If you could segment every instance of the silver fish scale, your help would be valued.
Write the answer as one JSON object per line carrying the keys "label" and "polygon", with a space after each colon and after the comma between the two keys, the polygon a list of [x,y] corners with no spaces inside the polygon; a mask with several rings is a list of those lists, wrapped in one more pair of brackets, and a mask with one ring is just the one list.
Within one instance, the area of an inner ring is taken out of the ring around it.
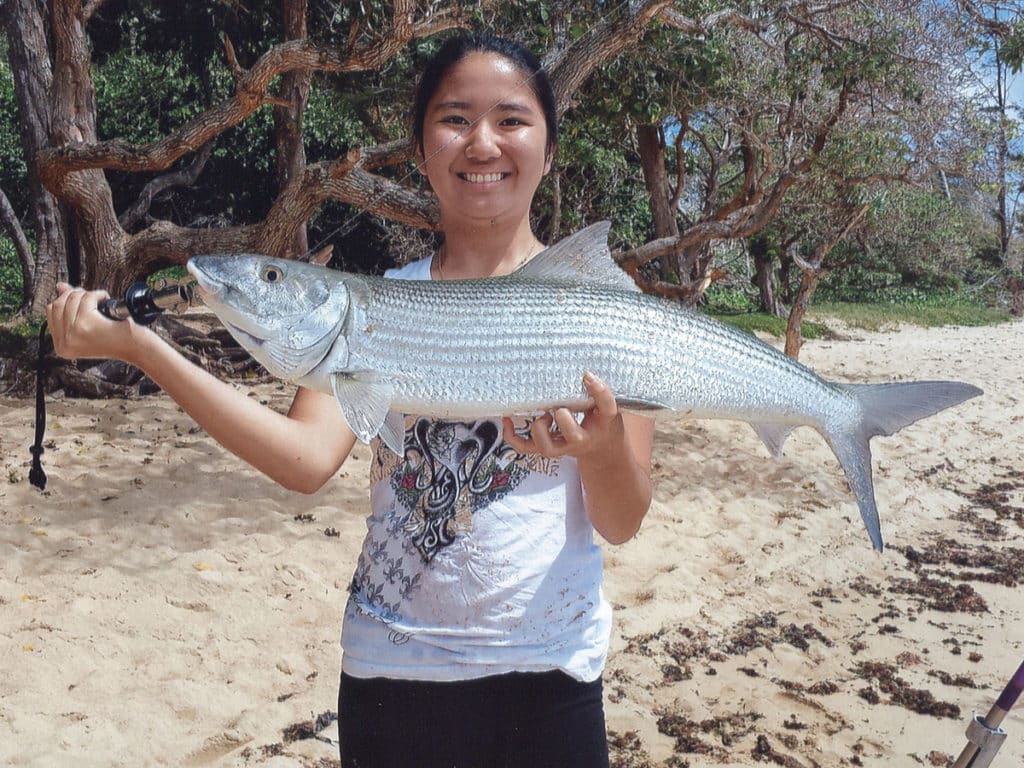
{"label": "silver fish scale", "polygon": [[696,417],[729,414],[742,420],[797,424],[819,423],[853,406],[852,399],[795,361],[746,334],[671,303],[648,296],[591,285],[515,279],[427,282],[364,278],[370,299],[355,308],[348,332],[351,370],[377,371],[396,382],[394,407],[407,412],[450,417],[538,411],[560,404],[582,406],[586,401],[581,374],[590,370],[605,380],[620,401],[661,404]]}

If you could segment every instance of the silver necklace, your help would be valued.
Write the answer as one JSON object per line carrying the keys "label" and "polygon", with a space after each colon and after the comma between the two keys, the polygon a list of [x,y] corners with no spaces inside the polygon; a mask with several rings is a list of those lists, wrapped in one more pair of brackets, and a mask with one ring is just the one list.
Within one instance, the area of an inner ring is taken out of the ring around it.
{"label": "silver necklace", "polygon": [[[443,265],[446,260],[447,254],[447,243],[442,243],[434,259],[436,263],[437,269],[438,280],[444,280],[443,273]],[[527,253],[511,271],[514,272],[518,270],[530,260],[537,253],[543,250],[543,246],[539,249],[534,244]]]}

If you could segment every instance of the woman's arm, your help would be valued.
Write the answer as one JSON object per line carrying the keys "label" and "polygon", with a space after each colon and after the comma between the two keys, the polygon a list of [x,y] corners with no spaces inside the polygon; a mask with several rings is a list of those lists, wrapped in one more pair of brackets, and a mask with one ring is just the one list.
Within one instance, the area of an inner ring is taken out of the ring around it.
{"label": "woman's arm", "polygon": [[331,478],[347,457],[356,442],[332,396],[300,388],[287,415],[280,414],[248,397],[245,392],[220,380],[186,360],[151,330],[130,321],[111,321],[97,312],[98,302],[107,297],[104,292],[88,292],[61,286],[61,293],[47,309],[47,317],[56,352],[65,358],[90,357],[116,358],[140,367],[220,444],[286,488],[312,494]]}
{"label": "woman's arm", "polygon": [[[505,420],[504,438],[516,451],[554,456],[571,455],[577,459],[588,514],[595,529],[611,544],[627,542],[637,532],[650,506],[652,495],[651,464],[654,424],[650,418],[619,412],[613,393],[601,380],[588,373],[583,381],[595,404],[579,424],[572,412],[563,407],[531,424],[531,440],[516,435],[510,420]],[[556,434],[551,432],[552,422],[559,428]]]}

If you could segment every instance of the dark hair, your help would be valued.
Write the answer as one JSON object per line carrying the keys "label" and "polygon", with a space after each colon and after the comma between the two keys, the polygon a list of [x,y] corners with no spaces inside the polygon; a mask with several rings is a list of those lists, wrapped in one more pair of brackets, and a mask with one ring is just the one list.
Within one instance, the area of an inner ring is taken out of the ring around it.
{"label": "dark hair", "polygon": [[515,42],[486,33],[468,33],[451,38],[444,42],[427,64],[418,83],[413,104],[412,127],[414,145],[422,154],[425,118],[428,103],[449,71],[469,54],[477,52],[498,54],[508,60],[528,77],[526,81],[541,105],[547,129],[546,155],[550,156],[558,142],[558,124],[555,98],[550,81],[540,62],[530,50]]}

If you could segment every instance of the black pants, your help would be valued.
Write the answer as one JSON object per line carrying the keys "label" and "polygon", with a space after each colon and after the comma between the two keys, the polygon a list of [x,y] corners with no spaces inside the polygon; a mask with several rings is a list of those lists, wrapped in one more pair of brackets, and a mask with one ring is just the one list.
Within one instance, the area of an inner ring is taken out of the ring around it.
{"label": "black pants", "polygon": [[423,682],[379,678],[361,679],[342,674],[338,707],[341,767],[346,768],[607,768],[608,760],[601,680],[583,684],[557,671],[541,673],[515,673],[457,682]]}

